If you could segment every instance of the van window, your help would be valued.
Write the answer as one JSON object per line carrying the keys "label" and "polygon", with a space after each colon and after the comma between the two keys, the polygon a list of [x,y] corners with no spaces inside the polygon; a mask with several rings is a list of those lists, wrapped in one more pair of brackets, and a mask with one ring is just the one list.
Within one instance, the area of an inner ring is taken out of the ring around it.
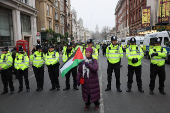
{"label": "van window", "polygon": [[[148,45],[154,45],[155,38],[150,38],[150,44]],[[162,37],[159,37],[161,41],[162,43]]]}
{"label": "van window", "polygon": [[169,41],[168,37],[164,37],[164,45],[168,44],[167,43],[168,41],[169,43]]}

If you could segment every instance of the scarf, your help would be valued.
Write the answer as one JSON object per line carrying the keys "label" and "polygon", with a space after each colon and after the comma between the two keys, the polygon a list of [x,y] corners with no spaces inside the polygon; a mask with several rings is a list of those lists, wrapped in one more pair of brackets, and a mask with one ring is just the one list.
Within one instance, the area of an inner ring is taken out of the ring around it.
{"label": "scarf", "polygon": [[[83,68],[83,78],[84,78],[86,71],[87,73],[87,77],[89,80],[89,70],[90,72],[89,68],[86,67],[84,63]],[[92,59],[88,59],[86,57],[84,61],[88,63],[89,63],[93,60]]]}

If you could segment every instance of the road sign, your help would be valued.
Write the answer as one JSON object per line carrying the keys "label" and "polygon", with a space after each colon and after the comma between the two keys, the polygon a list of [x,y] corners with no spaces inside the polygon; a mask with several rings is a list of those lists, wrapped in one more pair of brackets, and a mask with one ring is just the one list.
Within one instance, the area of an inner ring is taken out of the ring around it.
{"label": "road sign", "polygon": [[60,42],[60,37],[57,37],[57,42]]}

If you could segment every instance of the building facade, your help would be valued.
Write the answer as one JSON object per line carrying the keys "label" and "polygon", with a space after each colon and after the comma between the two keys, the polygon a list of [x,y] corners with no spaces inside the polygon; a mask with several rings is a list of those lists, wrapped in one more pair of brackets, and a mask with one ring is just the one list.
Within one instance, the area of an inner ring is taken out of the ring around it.
{"label": "building facade", "polygon": [[37,44],[36,33],[37,33],[36,18],[38,10],[35,7],[35,0],[1,0],[0,3],[0,48],[4,47],[5,46],[9,46],[10,49],[16,46],[16,41],[23,39],[28,41],[29,43],[29,50],[31,51],[34,45],[35,46]]}

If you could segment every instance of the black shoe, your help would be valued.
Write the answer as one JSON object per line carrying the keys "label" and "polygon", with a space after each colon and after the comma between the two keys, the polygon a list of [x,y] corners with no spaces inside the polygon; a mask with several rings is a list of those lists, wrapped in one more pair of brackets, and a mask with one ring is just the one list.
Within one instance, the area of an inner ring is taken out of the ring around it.
{"label": "black shoe", "polygon": [[160,93],[164,95],[165,95],[167,94],[163,91],[165,90],[159,90]]}
{"label": "black shoe", "polygon": [[131,89],[129,88],[125,91],[127,92],[131,92]]}
{"label": "black shoe", "polygon": [[138,88],[138,90],[142,93],[144,93],[144,90],[142,88]]}
{"label": "black shoe", "polygon": [[44,88],[39,88],[39,91],[42,91],[43,89]]}
{"label": "black shoe", "polygon": [[52,91],[56,89],[57,88],[53,87],[50,89],[48,90]]}
{"label": "black shoe", "polygon": [[57,91],[60,91],[60,88],[58,86]]}
{"label": "black shoe", "polygon": [[64,89],[62,90],[64,91],[69,90],[71,88],[67,87]]}
{"label": "black shoe", "polygon": [[14,94],[14,91],[11,91],[11,95]]}
{"label": "black shoe", "polygon": [[8,91],[4,91],[0,94],[3,95],[5,94],[8,93]]}
{"label": "black shoe", "polygon": [[19,93],[23,91],[22,89],[19,89],[17,93]]}
{"label": "black shoe", "polygon": [[27,89],[27,92],[30,92],[30,89]]}
{"label": "black shoe", "polygon": [[74,86],[75,91],[76,90],[78,90],[80,89],[76,87],[78,86]]}
{"label": "black shoe", "polygon": [[37,88],[36,91],[40,91],[40,88]]}
{"label": "black shoe", "polygon": [[123,65],[120,65],[120,67],[123,67]]}
{"label": "black shoe", "polygon": [[110,91],[112,89],[108,87],[104,90],[106,91]]}
{"label": "black shoe", "polygon": [[123,91],[119,88],[117,88],[118,93],[119,92],[121,92]]}
{"label": "black shoe", "polygon": [[149,94],[153,95],[153,90],[150,90]]}

